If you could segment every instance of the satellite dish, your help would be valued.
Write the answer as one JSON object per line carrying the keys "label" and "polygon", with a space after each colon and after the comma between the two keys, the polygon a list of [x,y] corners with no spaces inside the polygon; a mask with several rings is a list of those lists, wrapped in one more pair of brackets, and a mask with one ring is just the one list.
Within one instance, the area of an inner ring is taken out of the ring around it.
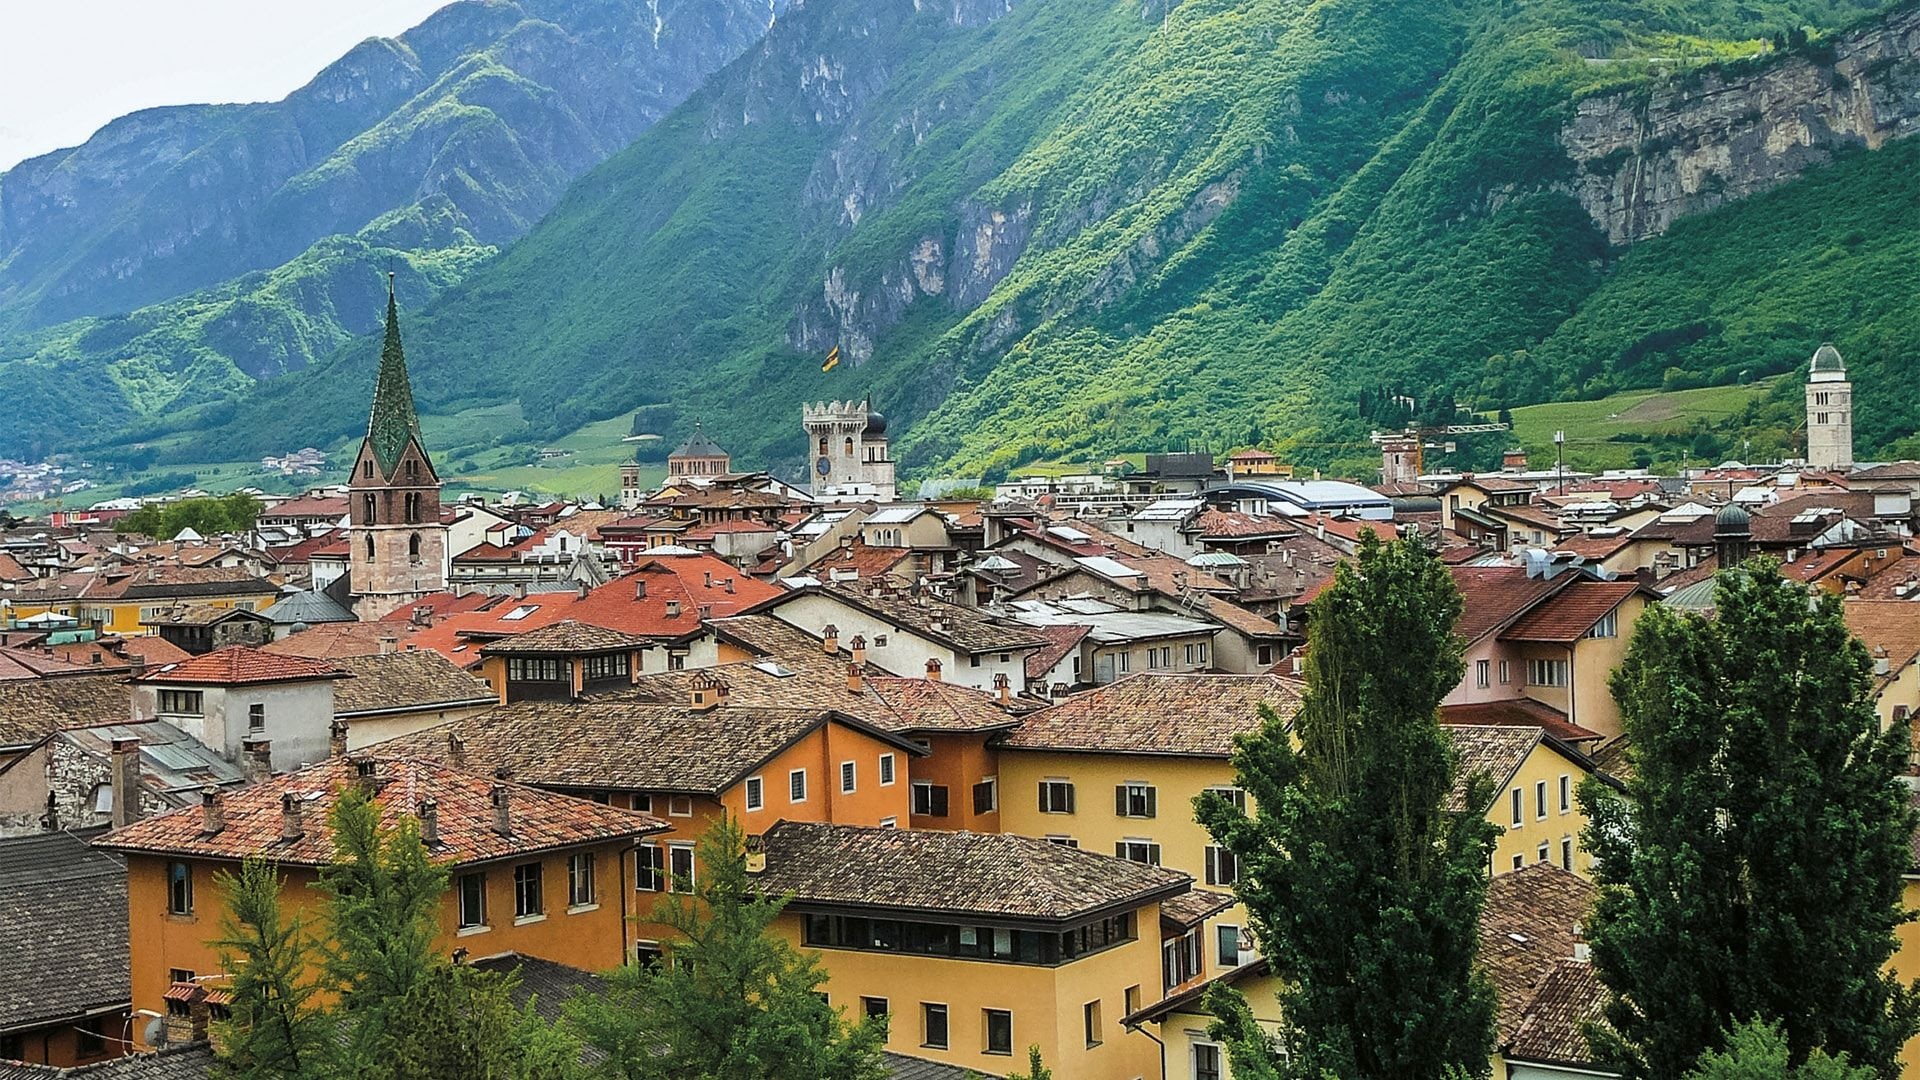
{"label": "satellite dish", "polygon": [[157,1049],[165,1047],[167,1043],[167,1035],[164,1017],[154,1017],[148,1021],[143,1030],[143,1040],[147,1045]]}

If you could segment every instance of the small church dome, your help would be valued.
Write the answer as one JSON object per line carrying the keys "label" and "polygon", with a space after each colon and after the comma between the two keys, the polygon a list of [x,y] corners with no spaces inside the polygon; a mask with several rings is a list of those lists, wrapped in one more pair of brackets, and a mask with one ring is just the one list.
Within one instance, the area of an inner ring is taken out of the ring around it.
{"label": "small church dome", "polygon": [[867,415],[865,428],[863,434],[869,436],[885,436],[887,423],[884,415],[877,411],[870,410]]}
{"label": "small church dome", "polygon": [[1716,515],[1714,530],[1716,534],[1744,534],[1750,532],[1751,515],[1746,509],[1737,503],[1730,503],[1720,509]]}
{"label": "small church dome", "polygon": [[1831,343],[1821,344],[1812,358],[1811,371],[1816,372],[1845,372],[1844,362],[1836,348]]}

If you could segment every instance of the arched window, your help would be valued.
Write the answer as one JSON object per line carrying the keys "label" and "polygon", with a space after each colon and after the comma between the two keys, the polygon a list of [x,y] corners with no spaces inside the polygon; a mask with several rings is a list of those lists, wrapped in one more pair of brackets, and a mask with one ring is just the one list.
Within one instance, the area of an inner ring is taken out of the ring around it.
{"label": "arched window", "polygon": [[818,454],[825,457],[829,452],[829,444],[827,436],[821,436],[818,445]]}
{"label": "arched window", "polygon": [[363,496],[364,519],[366,524],[372,524],[376,522],[376,508],[377,504],[375,494],[368,493]]}
{"label": "arched window", "polygon": [[855,451],[854,439],[851,437],[847,437],[844,442],[844,451],[846,456],[851,457],[854,455]]}
{"label": "arched window", "polygon": [[420,519],[420,494],[410,492],[405,495],[404,500],[405,514],[407,523],[417,523]]}
{"label": "arched window", "polygon": [[417,532],[409,534],[409,556],[414,561],[419,561],[421,554],[421,536]]}
{"label": "arched window", "polygon": [[366,560],[371,563],[374,559],[374,537],[370,534],[365,537],[364,547]]}
{"label": "arched window", "polygon": [[418,460],[409,457],[406,462],[406,466],[405,471],[408,478],[417,478],[418,474]]}
{"label": "arched window", "polygon": [[362,465],[362,477],[371,479],[373,475],[373,463],[371,459],[366,459]]}

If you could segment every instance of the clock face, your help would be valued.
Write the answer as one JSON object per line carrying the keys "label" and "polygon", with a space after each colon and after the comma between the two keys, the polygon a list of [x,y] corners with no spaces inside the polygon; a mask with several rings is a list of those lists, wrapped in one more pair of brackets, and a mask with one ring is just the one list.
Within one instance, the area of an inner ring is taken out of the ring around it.
{"label": "clock face", "polygon": [[829,457],[823,456],[816,461],[816,470],[819,475],[826,476],[831,472],[831,463]]}

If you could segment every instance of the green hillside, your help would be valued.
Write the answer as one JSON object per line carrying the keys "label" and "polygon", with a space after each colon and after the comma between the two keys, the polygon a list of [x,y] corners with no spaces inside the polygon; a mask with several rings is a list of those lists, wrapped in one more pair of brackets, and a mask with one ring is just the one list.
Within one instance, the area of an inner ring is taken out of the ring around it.
{"label": "green hillside", "polygon": [[[1555,140],[1579,96],[1669,77],[1675,54],[1764,64],[1767,38],[1789,26],[1837,27],[1873,5],[1840,3],[1193,0],[1165,5],[1093,0],[912,6],[877,0],[819,0],[784,16],[765,40],[615,158],[584,176],[534,231],[407,319],[417,393],[436,412],[516,402],[532,445],[645,406],[670,437],[700,418],[744,462],[798,465],[801,400],[869,395],[894,421],[904,459],[915,472],[994,476],[1030,461],[1090,459],[1192,439],[1218,446],[1262,440],[1302,462],[1365,471],[1383,389],[1490,410],[1635,388],[1676,390],[1785,373],[1831,337],[1860,369],[1862,439],[1889,448],[1910,432],[1918,391],[1892,378],[1919,276],[1912,144],[1859,156],[1616,252],[1563,188],[1571,167]],[[361,423],[373,350],[355,341],[326,361],[210,412],[184,412],[134,435],[204,432],[243,455],[278,449],[290,429],[344,439]],[[1647,444],[1660,459],[1739,446],[1756,431],[1782,445],[1792,424],[1779,388],[1739,411]],[[872,358],[823,375],[816,360],[834,340]]]}

